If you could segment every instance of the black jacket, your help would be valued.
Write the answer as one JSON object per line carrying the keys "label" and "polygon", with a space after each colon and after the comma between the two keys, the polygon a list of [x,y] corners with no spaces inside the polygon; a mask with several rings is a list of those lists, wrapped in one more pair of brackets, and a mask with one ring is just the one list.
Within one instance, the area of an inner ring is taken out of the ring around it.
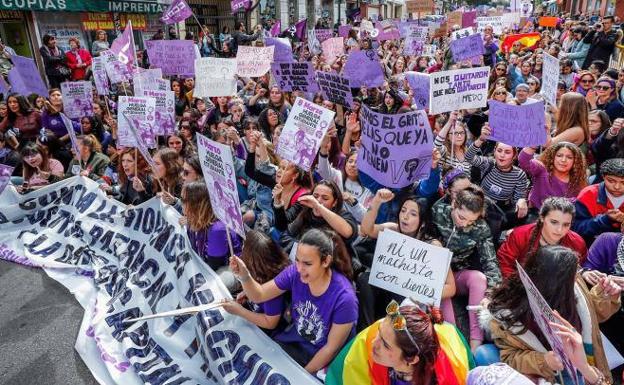
{"label": "black jacket", "polygon": [[47,47],[43,46],[39,50],[44,64],[46,75],[51,76],[60,76],[64,75],[60,73],[59,68],[65,66],[66,59],[65,54],[61,48],[58,48],[59,55],[52,55],[52,53]]}
{"label": "black jacket", "polygon": [[583,42],[590,45],[587,56],[583,64],[582,68],[587,69],[594,60],[601,60],[608,66],[611,54],[613,53],[618,36],[616,30],[613,29],[607,33],[603,31],[599,32],[592,30],[587,34],[583,40]]}

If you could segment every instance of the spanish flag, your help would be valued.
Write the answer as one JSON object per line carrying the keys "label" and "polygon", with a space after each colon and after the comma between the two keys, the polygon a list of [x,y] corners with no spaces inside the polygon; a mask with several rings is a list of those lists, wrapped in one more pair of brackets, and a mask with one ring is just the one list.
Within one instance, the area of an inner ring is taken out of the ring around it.
{"label": "spanish flag", "polygon": [[541,35],[538,33],[525,33],[523,34],[518,34],[507,36],[503,41],[500,48],[502,52],[507,52],[511,51],[512,46],[514,42],[519,41],[522,45],[523,48],[531,48],[535,46],[539,41],[541,39]]}
{"label": "spanish flag", "polygon": [[[365,385],[390,385],[389,368],[375,363],[372,357],[372,344],[378,332],[381,320],[361,332],[343,348],[328,368],[325,385],[348,385],[352,384]],[[435,372],[438,384],[453,385],[466,385],[467,376],[470,369],[474,368],[474,362],[469,346],[459,330],[454,325],[447,323],[433,325],[440,344],[440,349],[435,365]]]}

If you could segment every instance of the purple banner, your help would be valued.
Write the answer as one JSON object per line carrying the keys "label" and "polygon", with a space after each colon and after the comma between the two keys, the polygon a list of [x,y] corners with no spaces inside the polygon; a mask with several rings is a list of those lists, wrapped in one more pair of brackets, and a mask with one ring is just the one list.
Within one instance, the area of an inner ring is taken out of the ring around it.
{"label": "purple banner", "polygon": [[382,86],[384,81],[384,74],[376,51],[372,50],[365,51],[357,51],[350,54],[344,67],[343,75],[350,80],[351,87],[358,88],[363,86],[370,87],[375,87]]}
{"label": "purple banner", "polygon": [[348,38],[350,30],[352,29],[352,26],[350,25],[340,25],[338,28],[338,36],[340,36],[346,39]]}
{"label": "purple banner", "polygon": [[375,28],[377,29],[377,33],[376,37],[377,41],[390,40],[400,39],[400,32],[396,24],[391,20],[383,20],[383,21],[375,23]]}
{"label": "purple banner", "polygon": [[318,71],[316,74],[319,87],[320,88],[324,98],[334,103],[339,104],[348,108],[351,108],[353,104],[353,96],[351,92],[349,79],[338,75],[334,73],[322,72]]}
{"label": "purple banner", "polygon": [[326,40],[333,37],[333,30],[329,29],[315,29],[314,31],[315,35],[319,41],[321,43]]}
{"label": "purple banner", "polygon": [[477,26],[476,25],[477,11],[472,11],[468,12],[464,12],[462,15],[462,28],[471,27]]}
{"label": "purple banner", "polygon": [[152,68],[161,68],[164,76],[180,75],[183,76],[194,76],[194,62],[196,58],[194,42],[190,40],[149,40],[145,42]]}
{"label": "purple banner", "polygon": [[165,24],[172,24],[177,23],[183,21],[189,17],[193,14],[192,10],[184,0],[174,0],[169,7],[163,14],[161,21]]}
{"label": "purple banner", "polygon": [[265,44],[267,47],[274,46],[273,61],[276,62],[294,62],[290,40],[286,38],[274,38],[267,37],[265,40]]}
{"label": "purple banner", "polygon": [[319,91],[319,88],[315,78],[314,68],[312,62],[306,62],[298,63],[295,62],[291,63],[273,63],[271,66],[271,71],[279,88],[284,92],[301,91],[308,93],[315,93]]}
{"label": "purple banner", "polygon": [[251,4],[251,0],[231,0],[231,7],[232,13],[236,13],[237,12],[241,9],[247,9],[249,8]]}
{"label": "purple banner", "polygon": [[294,163],[303,169],[309,171],[319,149],[321,140],[329,128],[335,115],[334,112],[305,99],[297,97],[279,138],[277,148],[277,152],[280,157]]}
{"label": "purple banner", "polygon": [[41,96],[46,96],[48,92],[47,87],[40,75],[39,71],[33,59],[17,55],[10,56],[14,66],[8,73],[8,80],[11,85],[11,92],[16,92],[24,96],[27,96],[32,93],[35,93]]}
{"label": "purple banner", "polygon": [[433,146],[433,136],[427,115],[423,110],[412,111],[401,114],[383,114],[375,112],[363,104],[360,112],[361,132],[361,145],[358,155],[357,165],[359,170],[365,173],[384,186],[391,188],[403,188],[427,177],[431,170],[431,161]]}
{"label": "purple banner", "polygon": [[63,100],[63,108],[64,112],[70,119],[79,120],[83,117],[88,116],[93,116],[93,95],[91,82],[87,81],[80,81],[78,82],[65,82],[61,84],[61,89]]}
{"label": "purple banner", "polygon": [[133,32],[131,20],[128,20],[127,24],[122,34],[113,41],[110,50],[115,56],[119,62],[126,66],[128,72],[131,73],[136,59],[136,52]]}
{"label": "purple banner", "polygon": [[424,41],[415,39],[409,37],[405,39],[404,44],[403,54],[405,55],[412,56],[418,56],[422,55],[424,47]]}
{"label": "purple banner", "polygon": [[418,109],[429,109],[430,85],[430,80],[429,75],[425,73],[413,72],[406,72],[406,78],[411,89],[413,94],[413,101],[412,103],[416,105]]}
{"label": "purple banner", "polygon": [[4,190],[9,183],[14,169],[15,168],[7,165],[1,164],[0,165],[0,196]]}
{"label": "purple banner", "polygon": [[475,34],[468,37],[462,38],[455,40],[451,41],[450,46],[454,62],[458,62],[470,59],[477,56],[483,55],[484,51],[484,46],[483,39],[481,34]]}
{"label": "purple banner", "polygon": [[270,30],[270,33],[272,37],[278,37],[281,33],[281,21],[279,20],[277,20],[273,25]]}
{"label": "purple banner", "polygon": [[503,103],[491,100],[489,102],[489,124],[492,131],[491,140],[501,142],[516,147],[524,147],[539,146],[545,144],[547,139],[547,132],[545,126],[544,101],[521,106]]}

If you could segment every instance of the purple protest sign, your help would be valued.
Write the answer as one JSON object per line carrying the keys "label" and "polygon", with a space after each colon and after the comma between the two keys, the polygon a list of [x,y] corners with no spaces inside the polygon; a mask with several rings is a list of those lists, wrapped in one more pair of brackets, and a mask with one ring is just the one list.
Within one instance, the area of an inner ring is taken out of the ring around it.
{"label": "purple protest sign", "polygon": [[327,63],[331,65],[340,57],[344,54],[344,45],[342,37],[337,37],[333,38],[330,38],[321,43],[322,49],[323,54],[326,59]]}
{"label": "purple protest sign", "polygon": [[538,289],[520,264],[516,260],[516,266],[518,271],[518,275],[525,289],[530,307],[533,314],[533,318],[555,354],[557,355],[564,367],[573,383],[578,385],[577,372],[572,363],[566,355],[561,338],[556,333],[550,323],[562,325],[560,320],[555,316],[553,311]]}
{"label": "purple protest sign", "polygon": [[67,82],[61,83],[61,91],[63,99],[63,109],[66,115],[71,119],[78,120],[86,116],[93,116],[93,95],[91,82],[87,81],[80,81],[76,82]]}
{"label": "purple protest sign", "polygon": [[111,83],[129,82],[132,77],[132,72],[127,69],[129,68],[118,60],[114,53],[109,50],[100,53],[100,57],[103,63],[105,71]]}
{"label": "purple protest sign", "polygon": [[274,62],[294,62],[290,40],[286,38],[276,38],[266,37],[265,40],[265,44],[267,47],[274,46],[274,50],[273,59]]}
{"label": "purple protest sign", "polygon": [[271,71],[279,88],[284,92],[301,91],[308,93],[315,93],[319,91],[317,83],[315,79],[314,67],[311,62],[304,62],[300,63],[295,62],[291,63],[273,63],[271,66]]}
{"label": "purple protest sign", "polygon": [[105,95],[109,95],[110,91],[110,87],[109,80],[106,74],[104,63],[104,57],[98,56],[93,58],[92,63],[92,67],[93,77],[96,88],[97,93],[101,96]]}
{"label": "purple protest sign", "polygon": [[0,164],[0,196],[4,190],[9,183],[10,183],[10,179],[13,173],[14,167],[8,166],[9,165]]}
{"label": "purple protest sign", "polygon": [[278,37],[281,33],[281,21],[279,20],[277,20],[273,25],[270,30],[270,33],[272,37]]}
{"label": "purple protest sign", "polygon": [[350,54],[344,67],[343,75],[350,80],[351,87],[358,88],[363,86],[370,87],[377,87],[382,85],[384,81],[384,74],[376,51],[372,50],[368,50],[364,51],[357,51]]}
{"label": "purple protest sign", "polygon": [[351,32],[352,26],[350,25],[340,25],[338,28],[338,36],[345,38],[345,39],[348,38],[349,34],[350,30]]}
{"label": "purple protest sign", "polygon": [[375,23],[375,27],[377,31],[376,39],[380,42],[385,40],[389,40],[400,39],[400,32],[398,28],[395,23],[391,20],[383,20],[383,21]]}
{"label": "purple protest sign", "polygon": [[410,72],[406,72],[406,78],[411,89],[413,93],[413,104],[417,106],[418,109],[429,109],[430,85],[430,79],[428,73]]}
{"label": "purple protest sign", "polygon": [[319,87],[320,88],[324,98],[334,103],[339,104],[348,108],[351,108],[353,104],[353,96],[350,87],[349,79],[333,73],[323,72],[318,71],[316,74]]}
{"label": "purple protest sign", "polygon": [[245,237],[245,233],[239,201],[238,193],[236,185],[236,177],[234,165],[232,157],[232,151],[230,147],[211,140],[200,134],[197,134],[197,148],[201,166],[206,184],[209,192],[209,196],[214,214],[230,229],[237,233],[242,237]]}
{"label": "purple protest sign", "polygon": [[48,90],[41,76],[33,59],[17,55],[10,56],[14,66],[8,73],[8,80],[11,85],[11,92],[16,92],[22,95],[27,96],[32,93],[35,93],[41,96],[47,95]]}
{"label": "purple protest sign", "polygon": [[422,110],[408,112],[400,114],[383,114],[375,112],[363,104],[360,112],[361,132],[361,146],[358,152],[357,166],[359,170],[365,173],[384,186],[391,188],[402,188],[408,186],[421,179],[428,177],[431,167],[431,161],[433,146],[433,136],[427,114]]}
{"label": "purple protest sign", "polygon": [[469,11],[471,12],[466,12],[462,13],[462,26],[463,28],[476,26],[477,11]]}
{"label": "purple protest sign", "polygon": [[196,57],[194,43],[192,40],[149,40],[144,42],[146,44],[151,66],[155,68],[161,68],[164,76],[180,75],[183,76],[194,76],[194,60]]}
{"label": "purple protest sign", "polygon": [[175,122],[174,91],[161,91],[144,89],[141,96],[155,99],[155,108],[156,106],[154,117],[155,117],[153,129],[153,133],[156,135],[172,135],[175,130]]}
{"label": "purple protest sign", "polygon": [[493,100],[489,100],[489,124],[492,130],[491,140],[501,142],[516,147],[525,147],[540,146],[545,144],[547,139],[547,133],[545,124],[544,101],[520,106],[503,103]]}
{"label": "purple protest sign", "polygon": [[155,120],[155,109],[156,99],[148,97],[138,97],[120,96],[118,108],[118,137],[117,144],[126,147],[136,147],[143,153],[142,147],[149,148],[156,148],[156,142],[153,127]]}
{"label": "purple protest sign", "polygon": [[251,0],[231,0],[231,7],[232,13],[236,13],[237,12],[241,9],[246,9],[250,8]]}
{"label": "purple protest sign", "polygon": [[114,54],[118,61],[122,63],[127,69],[127,71],[131,73],[136,59],[136,52],[133,32],[131,20],[128,20],[126,27],[121,35],[112,42],[110,51]]}
{"label": "purple protest sign", "polygon": [[418,56],[422,55],[424,47],[424,41],[415,39],[410,37],[407,37],[404,42],[403,55],[414,56]]}
{"label": "purple protest sign", "polygon": [[163,14],[161,21],[165,24],[172,24],[177,23],[183,21],[189,17],[193,15],[192,10],[184,0],[174,0],[169,7]]}
{"label": "purple protest sign", "polygon": [[479,55],[483,55],[484,51],[484,46],[483,39],[481,34],[475,34],[470,36],[458,39],[451,41],[450,46],[454,62],[459,62],[464,60],[468,60]]}
{"label": "purple protest sign", "polygon": [[297,97],[279,138],[277,148],[277,152],[280,157],[294,163],[303,169],[309,171],[319,149],[321,140],[329,128],[336,113],[305,99]]}
{"label": "purple protest sign", "polygon": [[315,35],[319,42],[321,42],[321,43],[326,40],[333,37],[333,30],[329,29],[315,29],[314,31]]}

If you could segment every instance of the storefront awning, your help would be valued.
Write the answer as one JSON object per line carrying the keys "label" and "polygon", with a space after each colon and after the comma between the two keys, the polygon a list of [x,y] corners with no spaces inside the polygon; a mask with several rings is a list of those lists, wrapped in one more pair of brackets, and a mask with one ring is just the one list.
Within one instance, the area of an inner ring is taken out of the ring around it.
{"label": "storefront awning", "polygon": [[23,0],[0,0],[0,10],[42,11],[77,12],[109,12],[132,13],[162,13],[167,7],[170,1],[143,1],[121,0]]}

